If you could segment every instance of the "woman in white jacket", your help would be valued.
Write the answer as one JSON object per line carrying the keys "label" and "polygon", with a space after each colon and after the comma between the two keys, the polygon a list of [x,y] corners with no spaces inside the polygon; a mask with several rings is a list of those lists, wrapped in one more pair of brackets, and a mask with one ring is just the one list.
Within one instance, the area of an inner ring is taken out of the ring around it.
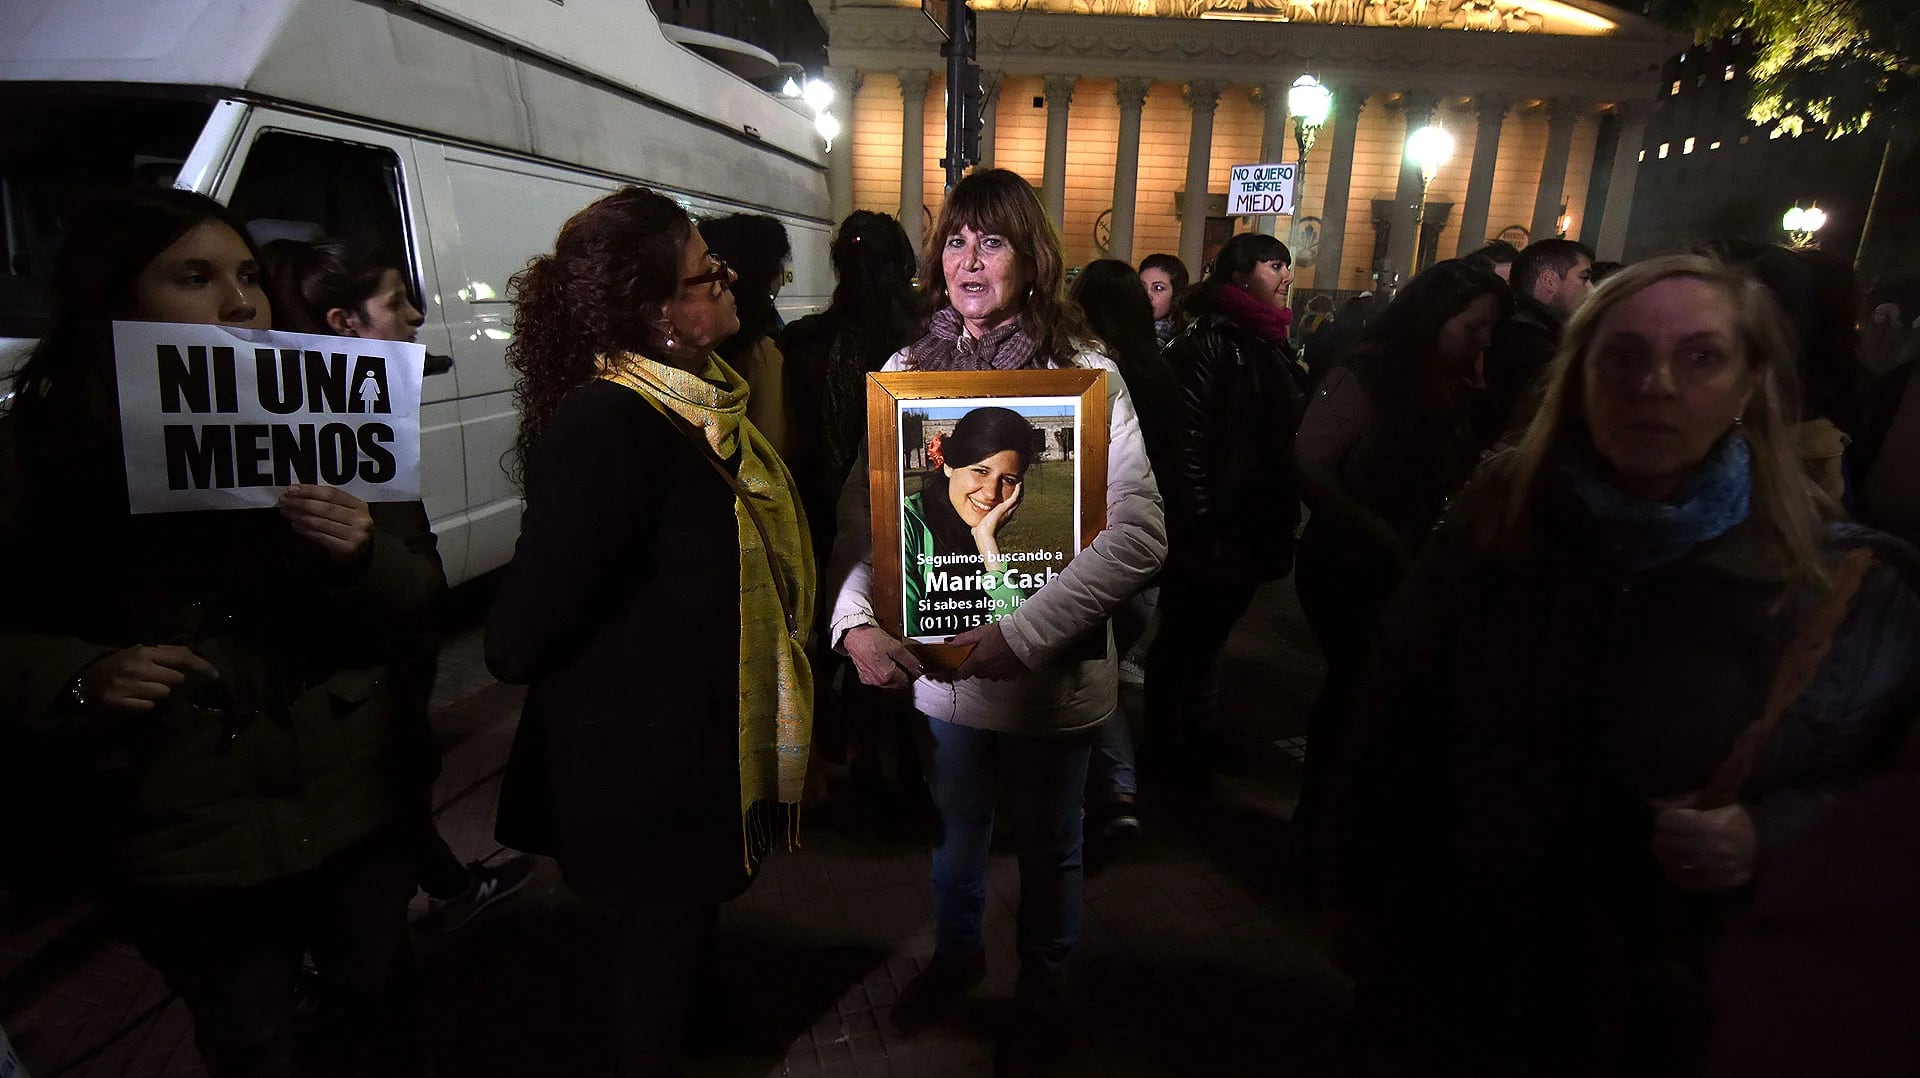
{"label": "woman in white jacket", "polygon": [[[1022,884],[1017,937],[1021,963],[1015,999],[1024,1016],[1040,1015],[1059,998],[1065,961],[1081,930],[1083,875],[1081,802],[1094,730],[1117,711],[1117,666],[1107,625],[1112,613],[1153,578],[1166,554],[1162,508],[1132,403],[1112,361],[1093,349],[1078,310],[1062,298],[1063,260],[1060,243],[1029,185],[1013,172],[984,169],[954,186],[930,235],[920,278],[932,312],[924,336],[889,360],[885,370],[960,371],[1089,367],[1107,370],[1108,427],[1107,526],[1065,571],[1004,618],[954,638],[972,652],[951,679],[927,677],[908,647],[879,626],[873,607],[869,487],[864,460],[854,467],[839,507],[841,542],[835,550],[833,636],[870,686],[912,686],[921,719],[928,780],[939,819],[933,857],[936,950],[932,960],[895,1006],[894,1025],[911,1031],[937,1018],[985,976],[982,932],[996,785],[1006,785]],[[1106,643],[1101,659],[1083,662],[1067,653],[1094,633]]]}

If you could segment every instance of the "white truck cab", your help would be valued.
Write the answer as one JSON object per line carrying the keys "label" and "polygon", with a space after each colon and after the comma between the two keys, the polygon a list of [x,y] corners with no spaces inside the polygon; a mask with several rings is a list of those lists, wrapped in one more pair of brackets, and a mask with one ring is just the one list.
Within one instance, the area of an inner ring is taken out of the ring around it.
{"label": "white truck cab", "polygon": [[808,113],[670,41],[644,0],[150,0],[8,0],[0,15],[0,275],[0,372],[10,371],[49,322],[48,283],[73,197],[127,183],[177,186],[209,194],[233,208],[258,241],[326,236],[366,241],[403,256],[426,321],[418,336],[430,355],[421,418],[423,495],[452,584],[505,564],[517,536],[521,502],[502,465],[517,427],[504,351],[513,334],[508,282],[534,256],[550,250],[561,223],[583,206],[625,182],[669,192],[699,218],[743,211],[779,217],[793,242],[792,279],[778,296],[788,318],[824,306],[832,288],[825,154]]}

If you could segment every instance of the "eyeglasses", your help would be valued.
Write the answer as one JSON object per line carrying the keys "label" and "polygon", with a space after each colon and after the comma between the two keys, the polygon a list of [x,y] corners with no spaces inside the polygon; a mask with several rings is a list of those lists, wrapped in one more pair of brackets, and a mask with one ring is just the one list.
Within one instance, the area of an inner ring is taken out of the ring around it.
{"label": "eyeglasses", "polygon": [[680,282],[683,287],[693,287],[716,282],[726,284],[731,282],[734,272],[725,260],[716,255],[709,253],[708,257],[714,264],[716,268],[707,273],[685,278]]}

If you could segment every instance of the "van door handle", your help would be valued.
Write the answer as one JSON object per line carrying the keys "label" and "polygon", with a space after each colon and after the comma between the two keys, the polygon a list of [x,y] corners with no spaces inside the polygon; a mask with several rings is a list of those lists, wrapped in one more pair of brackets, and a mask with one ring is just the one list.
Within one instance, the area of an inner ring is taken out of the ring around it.
{"label": "van door handle", "polygon": [[425,358],[424,375],[429,376],[447,373],[453,369],[454,361],[450,355],[428,353]]}

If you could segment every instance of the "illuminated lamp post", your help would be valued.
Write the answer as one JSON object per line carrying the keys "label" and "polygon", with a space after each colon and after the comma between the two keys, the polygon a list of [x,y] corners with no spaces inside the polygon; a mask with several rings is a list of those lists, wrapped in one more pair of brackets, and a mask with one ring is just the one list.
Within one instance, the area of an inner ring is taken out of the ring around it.
{"label": "illuminated lamp post", "polygon": [[1298,248],[1299,222],[1304,205],[1308,155],[1315,142],[1318,130],[1330,111],[1332,92],[1311,75],[1304,74],[1295,80],[1288,92],[1288,110],[1295,123],[1295,135],[1298,152],[1298,166],[1295,184],[1294,212],[1290,226],[1289,246]]}
{"label": "illuminated lamp post", "polygon": [[1416,273],[1419,267],[1421,244],[1428,190],[1440,167],[1449,160],[1455,150],[1455,139],[1445,128],[1435,124],[1430,124],[1413,132],[1407,139],[1405,155],[1420,168],[1421,176],[1421,195],[1415,223],[1414,249],[1411,271]]}

